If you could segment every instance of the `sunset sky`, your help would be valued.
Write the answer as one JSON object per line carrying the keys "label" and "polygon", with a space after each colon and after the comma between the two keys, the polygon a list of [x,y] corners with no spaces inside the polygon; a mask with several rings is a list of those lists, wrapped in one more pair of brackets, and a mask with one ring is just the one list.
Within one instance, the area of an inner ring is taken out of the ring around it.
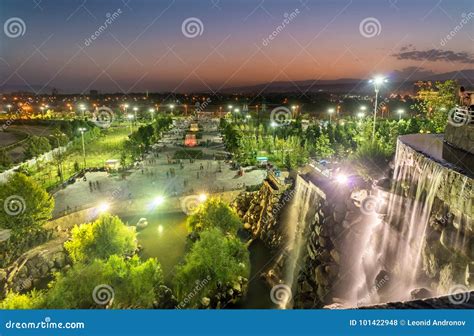
{"label": "sunset sky", "polygon": [[[2,0],[0,6],[0,20],[4,29],[0,33],[0,87],[16,86],[55,87],[62,92],[87,92],[91,89],[109,92],[206,90],[276,81],[290,81],[312,79],[365,78],[380,73],[417,79],[427,74],[474,69],[474,0],[443,1],[383,0],[366,1],[362,0],[289,1],[168,0],[86,0]],[[202,23],[201,33],[194,37],[186,37],[182,30],[183,21],[190,17],[199,19]],[[20,18],[24,23],[24,34],[16,37],[7,37],[5,24],[9,18]],[[115,20],[93,41],[85,41],[115,12]],[[291,15],[291,19],[275,36],[273,40],[265,40]],[[360,23],[364,21],[375,24],[375,31],[364,31]],[[419,73],[412,74],[417,67]]]}

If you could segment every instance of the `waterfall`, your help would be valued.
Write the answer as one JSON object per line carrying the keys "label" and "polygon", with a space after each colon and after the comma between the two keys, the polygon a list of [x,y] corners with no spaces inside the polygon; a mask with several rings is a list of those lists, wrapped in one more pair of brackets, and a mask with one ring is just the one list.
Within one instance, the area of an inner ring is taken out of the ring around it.
{"label": "waterfall", "polygon": [[[382,225],[377,225],[372,228],[367,251],[371,251],[370,257],[364,258],[365,268],[365,285],[359,286],[359,296],[364,298],[363,305],[391,301],[410,300],[413,289],[430,287],[430,281],[422,271],[422,254],[424,246],[427,242],[427,230],[432,212],[433,204],[440,190],[440,186],[447,177],[449,169],[415,151],[411,147],[398,140],[392,187],[385,204],[379,204],[387,209],[385,218],[380,221]],[[469,198],[463,186],[459,196]],[[384,283],[380,283],[381,279],[385,279]],[[384,199],[379,195],[378,199]]]}
{"label": "waterfall", "polygon": [[[314,219],[317,209],[315,204],[318,197],[316,188],[298,175],[296,182],[293,196],[291,201],[288,205],[282,217],[282,221],[285,225],[285,229],[288,242],[285,249],[287,253],[287,259],[285,267],[284,281],[294,294],[295,291],[295,280],[302,266],[301,256],[306,245],[307,240],[308,226]],[[291,308],[291,302],[283,302],[280,308]]]}

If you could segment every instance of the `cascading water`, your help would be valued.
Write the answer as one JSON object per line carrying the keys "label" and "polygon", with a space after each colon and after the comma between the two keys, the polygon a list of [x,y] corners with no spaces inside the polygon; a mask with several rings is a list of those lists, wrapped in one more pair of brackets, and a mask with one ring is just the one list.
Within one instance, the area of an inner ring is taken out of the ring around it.
{"label": "cascading water", "polygon": [[[295,187],[294,194],[291,201],[288,205],[281,220],[285,225],[285,229],[288,243],[285,248],[288,254],[283,282],[290,288],[291,292],[294,292],[294,281],[301,267],[300,258],[303,249],[305,248],[307,239],[306,238],[307,226],[314,218],[317,209],[314,205],[318,196],[316,188],[298,175]],[[280,308],[290,308],[291,304],[289,295],[288,294],[286,302],[282,302]]]}
{"label": "cascading water", "polygon": [[[427,242],[427,230],[432,213],[433,205],[441,184],[447,177],[447,168],[415,151],[409,146],[398,140],[392,188],[387,200],[383,200],[386,193],[379,191],[376,201],[380,203],[386,201],[386,217],[380,220],[380,224],[372,228],[366,254],[363,259],[365,274],[365,278],[358,288],[358,297],[365,299],[352,304],[363,305],[392,301],[408,300],[412,298],[411,294],[414,289],[429,288],[430,282],[423,271],[422,256],[424,246]],[[462,187],[457,196],[461,199],[470,199],[467,188]],[[433,295],[447,294],[438,292]],[[377,206],[384,207],[383,203]]]}

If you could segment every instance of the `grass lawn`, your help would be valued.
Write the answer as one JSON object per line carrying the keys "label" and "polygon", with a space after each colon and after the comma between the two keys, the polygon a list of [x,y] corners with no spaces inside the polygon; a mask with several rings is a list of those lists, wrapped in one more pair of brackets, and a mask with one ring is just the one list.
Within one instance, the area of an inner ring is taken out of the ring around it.
{"label": "grass lawn", "polygon": [[[86,163],[88,168],[95,167],[103,167],[106,160],[113,159],[120,159],[122,149],[122,145],[127,138],[130,132],[129,126],[117,126],[103,131],[101,135],[95,139],[89,141],[85,143],[86,155]],[[57,161],[54,161],[42,164],[31,168],[32,177],[36,180],[42,183],[45,188],[49,188],[55,185],[59,182]],[[62,162],[64,181],[74,174],[74,163],[78,162],[81,168],[83,168],[83,158],[81,138],[78,138],[65,154],[63,152]]]}

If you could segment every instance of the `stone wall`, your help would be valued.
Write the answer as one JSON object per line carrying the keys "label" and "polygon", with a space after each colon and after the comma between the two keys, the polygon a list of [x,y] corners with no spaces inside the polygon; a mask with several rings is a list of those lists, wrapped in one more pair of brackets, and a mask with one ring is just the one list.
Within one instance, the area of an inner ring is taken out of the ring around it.
{"label": "stone wall", "polygon": [[474,125],[472,124],[465,125],[459,126],[455,126],[448,123],[445,130],[445,141],[446,141],[453,146],[461,149],[474,155]]}
{"label": "stone wall", "polygon": [[288,191],[288,186],[283,185],[275,178],[270,174],[263,182],[260,190],[253,192],[244,192],[237,196],[232,205],[244,223],[244,228],[250,232],[253,238],[262,240],[269,248],[278,248],[282,243],[284,234],[277,220],[279,214],[285,203],[289,200],[284,201]]}
{"label": "stone wall", "polygon": [[0,299],[9,291],[20,292],[26,292],[36,287],[44,281],[49,281],[54,273],[68,266],[70,263],[67,253],[64,249],[63,245],[65,238],[58,238],[43,245],[37,247],[25,253],[6,269],[0,269],[0,287],[2,290],[0,293]]}

